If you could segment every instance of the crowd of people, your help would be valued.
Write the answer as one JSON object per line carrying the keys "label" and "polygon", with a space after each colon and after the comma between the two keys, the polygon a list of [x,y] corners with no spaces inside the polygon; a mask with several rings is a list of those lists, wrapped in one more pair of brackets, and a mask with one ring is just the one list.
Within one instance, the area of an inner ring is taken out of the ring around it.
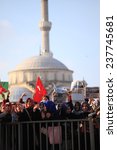
{"label": "crowd of people", "polygon": [[[97,129],[98,127],[99,129],[100,115],[100,105],[99,100],[96,100],[92,98],[88,99],[83,99],[85,100],[81,102],[77,101],[74,104],[71,98],[72,97],[68,98],[67,102],[60,103],[56,104],[51,100],[50,100],[48,95],[43,96],[42,100],[39,102],[33,102],[35,101],[31,98],[27,98],[27,99],[24,103],[23,98],[25,96],[25,92],[19,99],[17,102],[10,102],[9,99],[3,100],[0,105],[0,122],[6,123],[11,122],[19,122],[34,121],[38,121],[57,120],[63,120],[78,119],[82,119],[93,118],[93,121]],[[46,143],[42,144],[43,150],[45,149],[45,144]],[[46,138],[44,137],[42,136],[42,138]],[[82,126],[81,123],[80,126]]]}
{"label": "crowd of people", "polygon": [[25,93],[24,92],[17,102],[10,102],[9,99],[4,99],[0,104],[0,120],[3,121],[7,122],[12,121],[10,122],[19,121],[27,121],[31,120],[33,121],[42,120],[43,118],[43,114],[50,113],[51,113],[51,119],[82,119],[87,118],[91,116],[99,117],[100,115],[100,103],[98,99],[96,99],[96,100],[92,98],[90,99],[85,99],[85,100],[81,102],[77,101],[74,103],[73,103],[71,98],[67,100],[67,102],[60,103],[56,104],[51,100],[50,100],[48,95],[43,96],[42,100],[40,102],[36,102],[31,98],[27,98],[27,99],[24,103],[23,98],[25,95]]}

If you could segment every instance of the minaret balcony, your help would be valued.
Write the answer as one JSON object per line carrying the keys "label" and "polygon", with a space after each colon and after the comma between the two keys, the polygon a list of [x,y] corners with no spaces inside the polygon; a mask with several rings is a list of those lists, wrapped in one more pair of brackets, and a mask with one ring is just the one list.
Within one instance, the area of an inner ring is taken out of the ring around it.
{"label": "minaret balcony", "polygon": [[51,29],[52,23],[47,21],[40,21],[39,23],[39,27],[41,31],[49,31]]}

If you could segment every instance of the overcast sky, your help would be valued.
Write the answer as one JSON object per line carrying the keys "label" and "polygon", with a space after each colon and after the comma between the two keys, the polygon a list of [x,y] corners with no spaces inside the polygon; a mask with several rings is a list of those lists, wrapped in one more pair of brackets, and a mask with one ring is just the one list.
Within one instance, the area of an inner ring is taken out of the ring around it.
{"label": "overcast sky", "polygon": [[[69,69],[74,71],[73,76],[74,80],[80,80],[85,79],[89,86],[99,86],[100,84],[99,72],[100,68],[99,32],[99,15],[100,9],[99,4],[99,0],[49,0],[49,19],[52,23],[52,28],[50,32],[50,49],[53,53],[54,57],[66,65]],[[39,55],[39,51],[41,46],[41,33],[38,27],[38,24],[41,19],[41,12],[40,8],[41,0],[0,0],[0,78],[3,82],[8,80],[8,72],[12,70],[19,64],[24,60],[33,56]]]}

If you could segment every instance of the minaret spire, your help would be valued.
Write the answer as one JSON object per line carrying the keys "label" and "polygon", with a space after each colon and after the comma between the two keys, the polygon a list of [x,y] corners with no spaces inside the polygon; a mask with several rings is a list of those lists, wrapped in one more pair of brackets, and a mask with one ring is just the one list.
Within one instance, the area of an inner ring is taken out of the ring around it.
{"label": "minaret spire", "polygon": [[41,22],[40,20],[39,25],[41,32],[42,37],[41,35],[42,40],[41,43],[41,48],[40,55],[51,56],[52,56],[52,53],[50,52],[49,43],[49,32],[51,28],[51,24],[52,25],[50,21],[49,23],[48,17],[49,19],[48,14],[48,0],[41,0]]}

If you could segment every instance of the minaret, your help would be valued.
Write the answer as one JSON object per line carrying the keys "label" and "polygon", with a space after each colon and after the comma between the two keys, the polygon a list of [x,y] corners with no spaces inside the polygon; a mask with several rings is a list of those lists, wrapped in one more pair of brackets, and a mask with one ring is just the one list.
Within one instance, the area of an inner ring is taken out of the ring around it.
{"label": "minaret", "polygon": [[40,20],[39,25],[41,32],[42,37],[41,35],[42,40],[41,43],[41,48],[40,55],[45,56],[50,56],[54,55],[50,52],[49,41],[49,32],[51,28],[51,24],[52,26],[51,22],[48,21],[48,0],[41,0],[41,22]]}

